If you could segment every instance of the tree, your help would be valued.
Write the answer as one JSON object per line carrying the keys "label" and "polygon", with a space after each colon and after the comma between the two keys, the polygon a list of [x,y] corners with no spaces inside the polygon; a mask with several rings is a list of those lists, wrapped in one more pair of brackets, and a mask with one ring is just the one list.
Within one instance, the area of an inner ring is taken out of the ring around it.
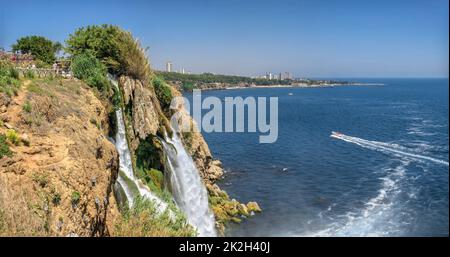
{"label": "tree", "polygon": [[105,24],[100,26],[94,25],[80,28],[68,37],[70,38],[66,40],[67,48],[67,52],[73,56],[76,56],[86,52],[89,52],[98,59],[102,61],[108,68],[111,71],[119,69],[119,49],[118,45],[119,29],[115,26]]}
{"label": "tree", "polygon": [[150,78],[151,72],[149,63],[144,49],[142,49],[138,41],[134,39],[130,32],[125,31],[117,26],[104,24],[105,25],[96,25],[84,27],[77,29],[75,33],[71,34],[66,42],[67,46],[66,51],[74,57],[85,52],[89,52],[107,66],[109,72],[118,75],[128,75],[135,78],[146,80]]}
{"label": "tree", "polygon": [[12,44],[12,51],[19,51],[24,54],[31,54],[34,58],[42,61],[48,64],[52,64],[56,59],[55,54],[62,49],[61,43],[57,42],[53,42],[45,37],[39,36],[27,36],[21,38],[17,40],[16,44]]}

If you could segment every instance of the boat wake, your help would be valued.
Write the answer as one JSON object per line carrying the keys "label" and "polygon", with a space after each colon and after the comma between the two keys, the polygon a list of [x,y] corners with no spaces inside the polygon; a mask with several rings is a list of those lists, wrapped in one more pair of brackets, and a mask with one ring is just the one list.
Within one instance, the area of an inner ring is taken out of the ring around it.
{"label": "boat wake", "polygon": [[379,237],[384,236],[401,235],[402,226],[409,222],[405,212],[403,204],[397,199],[402,192],[401,185],[405,178],[406,169],[409,164],[409,161],[402,161],[393,167],[386,167],[383,171],[387,174],[383,177],[379,178],[381,181],[381,187],[375,196],[369,199],[361,210],[350,211],[343,215],[338,219],[328,225],[328,228],[317,231],[300,234],[300,236],[317,237],[326,237],[333,236],[337,237],[354,236],[360,237],[365,236]]}
{"label": "boat wake", "polygon": [[353,143],[367,149],[374,150],[387,154],[393,154],[400,157],[407,158],[412,159],[410,160],[429,161],[444,165],[449,166],[449,162],[431,157],[412,152],[411,150],[405,147],[401,146],[397,144],[366,140],[361,138],[349,136],[336,132],[332,132],[331,137],[342,140],[346,142]]}

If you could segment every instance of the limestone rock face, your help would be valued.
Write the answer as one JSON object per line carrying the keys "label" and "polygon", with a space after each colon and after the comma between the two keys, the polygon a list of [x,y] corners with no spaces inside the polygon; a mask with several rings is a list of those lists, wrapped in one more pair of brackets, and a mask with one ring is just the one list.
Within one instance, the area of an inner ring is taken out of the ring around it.
{"label": "limestone rock face", "polygon": [[131,108],[132,117],[126,117],[132,120],[128,122],[133,126],[127,126],[132,151],[136,150],[139,144],[140,140],[144,139],[149,135],[155,135],[160,125],[160,117],[161,111],[160,106],[153,89],[151,86],[143,84],[140,80],[133,79],[126,76],[121,76],[119,80],[119,85],[122,90],[124,103],[126,112],[130,106]]}
{"label": "limestone rock face", "polygon": [[[29,92],[24,86],[14,100],[18,104],[1,104],[10,123],[22,141],[16,145],[8,142],[10,148],[13,153],[12,157],[4,156],[0,159],[0,235],[32,236],[37,235],[65,236],[69,235],[90,236],[107,236],[119,214],[112,191],[118,172],[118,155],[114,145],[105,136],[108,126],[108,113],[103,103],[94,95],[93,91],[79,81],[64,81],[64,87],[56,82],[33,82],[41,89],[36,92]],[[22,106],[26,101],[31,104],[31,112],[23,111]],[[8,129],[3,124],[0,128],[0,133],[5,134]]]}

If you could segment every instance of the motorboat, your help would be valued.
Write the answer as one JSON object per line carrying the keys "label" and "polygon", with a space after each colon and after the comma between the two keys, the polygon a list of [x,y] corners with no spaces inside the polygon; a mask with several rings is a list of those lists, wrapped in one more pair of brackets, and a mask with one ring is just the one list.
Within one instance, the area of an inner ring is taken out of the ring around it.
{"label": "motorboat", "polygon": [[331,137],[338,137],[343,136],[343,134],[339,132],[333,131],[332,130]]}

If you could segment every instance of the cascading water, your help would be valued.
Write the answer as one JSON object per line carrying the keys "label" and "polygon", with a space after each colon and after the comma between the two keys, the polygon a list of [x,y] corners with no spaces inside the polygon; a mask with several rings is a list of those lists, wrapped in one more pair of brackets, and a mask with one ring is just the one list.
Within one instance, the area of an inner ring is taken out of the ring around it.
{"label": "cascading water", "polygon": [[171,168],[171,177],[170,177],[173,195],[176,203],[183,211],[185,213],[190,224],[196,227],[198,232],[199,236],[216,236],[215,223],[214,217],[209,208],[207,192],[197,169],[191,157],[186,151],[181,141],[177,135],[174,132],[172,138],[167,137],[167,143],[163,141],[164,149],[166,150],[169,167]]}
{"label": "cascading water", "polygon": [[[214,216],[209,209],[208,198],[207,193],[198,171],[192,159],[185,149],[175,132],[172,139],[167,138],[167,143],[162,140],[167,156],[169,167],[171,170],[171,184],[175,201],[186,215],[189,223],[197,229],[199,236],[216,236]],[[128,145],[122,110],[119,108],[116,112],[117,124],[117,130],[115,142],[116,147],[119,154],[119,164],[121,172],[118,177],[117,181],[124,191],[130,207],[132,206],[134,199],[136,193],[154,202],[159,213],[164,212],[167,208],[167,204],[152,193],[140,180],[135,177],[133,170],[131,156]],[[117,81],[110,77],[109,78],[113,85],[118,89]],[[169,215],[174,215],[170,211]]]}
{"label": "cascading water", "polygon": [[125,192],[128,202],[130,206],[133,204],[135,195],[130,187],[136,187],[139,194],[143,197],[147,199],[152,201],[156,206],[157,210],[161,213],[167,208],[167,203],[164,202],[156,196],[139,180],[135,177],[132,166],[131,155],[128,146],[126,138],[125,129],[123,118],[122,110],[120,109],[116,111],[117,125],[117,132],[115,141],[117,150],[119,154],[119,162],[120,170],[123,171],[119,174],[118,183],[121,185]]}
{"label": "cascading water", "polygon": [[[163,201],[152,193],[140,180],[135,177],[132,164],[131,156],[126,136],[126,131],[122,111],[122,109],[116,110],[117,128],[117,132],[115,138],[115,145],[119,155],[119,169],[120,171],[117,181],[124,191],[129,205],[131,207],[137,194],[151,201],[155,204],[156,209],[158,213],[163,213],[167,208],[168,204]],[[114,86],[118,89],[117,81],[110,77],[110,80]],[[170,215],[172,215],[170,211]]]}

